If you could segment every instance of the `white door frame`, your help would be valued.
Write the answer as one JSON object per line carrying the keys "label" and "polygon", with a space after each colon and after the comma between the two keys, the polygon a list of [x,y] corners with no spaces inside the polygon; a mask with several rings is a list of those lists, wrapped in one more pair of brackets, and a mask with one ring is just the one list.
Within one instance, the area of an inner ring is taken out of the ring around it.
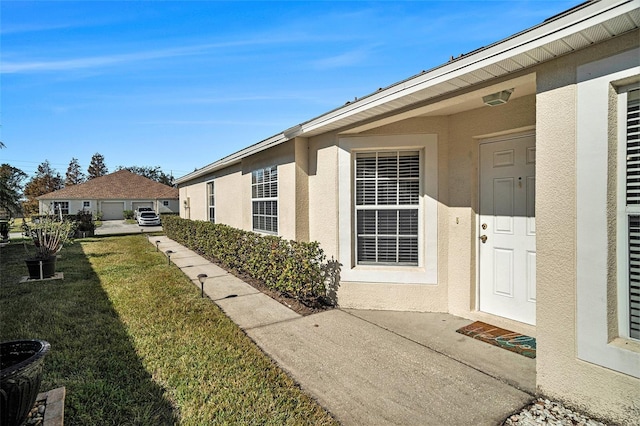
{"label": "white door frame", "polygon": [[[475,272],[475,299],[474,308],[476,312],[482,312],[480,309],[480,243],[480,205],[481,183],[481,176],[480,151],[481,145],[491,143],[518,139],[536,136],[535,129],[530,130],[516,130],[512,133],[507,133],[499,136],[487,137],[478,136],[473,138],[478,141],[476,154],[477,162],[477,192],[474,234],[471,238],[475,238],[475,255],[476,259]],[[483,312],[484,314],[493,315],[489,313]]]}

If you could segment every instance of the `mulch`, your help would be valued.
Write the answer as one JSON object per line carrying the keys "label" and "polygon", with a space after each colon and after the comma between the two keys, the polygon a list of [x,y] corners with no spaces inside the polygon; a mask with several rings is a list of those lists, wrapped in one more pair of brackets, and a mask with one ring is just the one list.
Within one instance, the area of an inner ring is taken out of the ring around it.
{"label": "mulch", "polygon": [[270,288],[261,280],[256,279],[245,273],[232,269],[227,269],[214,259],[208,258],[206,259],[237,277],[278,302],[299,314],[305,316],[321,312],[334,308],[335,306],[325,299],[321,298],[311,301],[302,301],[292,296]]}

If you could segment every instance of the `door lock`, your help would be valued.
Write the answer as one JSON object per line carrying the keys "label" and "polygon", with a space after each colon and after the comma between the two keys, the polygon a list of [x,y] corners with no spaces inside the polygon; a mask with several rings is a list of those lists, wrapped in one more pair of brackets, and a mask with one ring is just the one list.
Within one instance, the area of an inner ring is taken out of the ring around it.
{"label": "door lock", "polygon": [[487,235],[483,235],[478,238],[482,241],[483,244],[486,243],[487,239],[488,239]]}

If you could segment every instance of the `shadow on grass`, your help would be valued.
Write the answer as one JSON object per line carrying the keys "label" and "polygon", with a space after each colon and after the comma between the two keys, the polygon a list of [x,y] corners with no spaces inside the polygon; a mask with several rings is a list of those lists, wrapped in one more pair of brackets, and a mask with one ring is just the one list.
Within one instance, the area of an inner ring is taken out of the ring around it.
{"label": "shadow on grass", "polygon": [[0,340],[31,338],[43,339],[51,343],[51,353],[46,357],[41,392],[62,386],[66,386],[65,425],[111,424],[116,425],[164,425],[177,423],[177,410],[167,398],[165,390],[155,382],[143,366],[125,327],[120,320],[83,250],[81,240],[64,249],[58,261],[58,270],[64,271],[64,280],[26,283],[19,284],[20,278],[26,274],[25,252],[21,242],[0,248]]}

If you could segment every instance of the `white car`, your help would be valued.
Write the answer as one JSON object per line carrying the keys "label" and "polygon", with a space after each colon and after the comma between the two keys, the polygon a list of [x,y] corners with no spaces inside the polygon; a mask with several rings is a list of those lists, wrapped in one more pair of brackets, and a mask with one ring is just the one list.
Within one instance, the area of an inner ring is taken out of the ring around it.
{"label": "white car", "polygon": [[139,207],[139,208],[134,210],[134,219],[138,220],[137,219],[140,214],[141,213],[146,211],[149,212],[153,212],[154,210],[150,207]]}
{"label": "white car", "polygon": [[137,218],[137,222],[139,226],[146,226],[161,225],[161,221],[159,215],[152,211],[143,211],[138,214]]}

